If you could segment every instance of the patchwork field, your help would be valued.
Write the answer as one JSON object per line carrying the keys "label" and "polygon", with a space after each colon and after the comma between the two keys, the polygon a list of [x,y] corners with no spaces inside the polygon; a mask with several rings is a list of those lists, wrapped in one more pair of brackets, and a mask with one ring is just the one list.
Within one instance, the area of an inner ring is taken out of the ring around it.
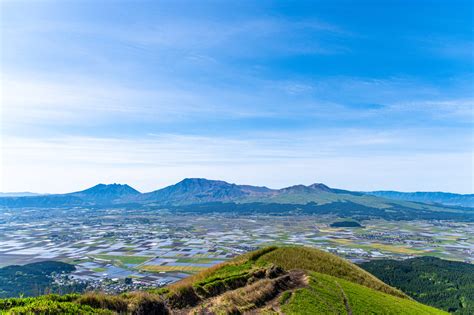
{"label": "patchwork field", "polygon": [[[274,245],[284,246],[297,244],[316,247],[356,262],[387,258],[403,259],[415,256],[431,255],[446,259],[470,262],[474,261],[474,224],[464,222],[366,220],[360,223],[366,228],[332,228],[331,224],[341,218],[333,216],[309,215],[279,216],[257,215],[182,214],[178,216],[168,212],[122,209],[75,209],[73,213],[68,209],[52,209],[47,213],[34,209],[6,210],[0,214],[0,250],[0,265],[23,264],[40,261],[55,260],[73,264],[77,268],[71,275],[71,281],[86,283],[93,289],[114,292],[157,286],[177,281],[203,269],[225,261],[245,252],[265,246]],[[134,279],[133,284],[125,283],[126,278]]]}
{"label": "patchwork field", "polygon": [[206,267],[186,266],[164,266],[151,265],[147,266],[143,266],[139,268],[142,270],[152,272],[178,272],[195,273],[200,271],[206,269]]}

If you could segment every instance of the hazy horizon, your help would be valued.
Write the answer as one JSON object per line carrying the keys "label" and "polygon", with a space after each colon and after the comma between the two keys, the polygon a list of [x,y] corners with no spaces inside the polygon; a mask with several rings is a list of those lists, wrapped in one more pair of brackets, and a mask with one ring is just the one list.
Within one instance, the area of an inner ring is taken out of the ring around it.
{"label": "hazy horizon", "polygon": [[98,183],[126,183],[141,191],[149,191],[173,184],[187,177],[201,177],[275,188],[320,182],[332,187],[354,190],[440,191],[458,193],[473,193],[473,26],[472,3],[468,1],[407,3],[363,1],[353,4],[344,1],[256,2],[223,3],[208,1],[199,2],[45,1],[39,2],[1,1],[1,61],[0,192],[66,193],[93,186]]}
{"label": "hazy horizon", "polygon": [[[132,188],[133,188],[141,193],[146,193],[162,189],[167,187],[178,183],[185,179],[197,179],[195,178],[191,178],[187,177],[189,178],[184,178],[176,182],[171,183],[167,185],[157,187],[146,190],[143,190],[132,184],[123,182],[122,183],[114,182],[99,182],[86,187],[77,188],[70,191],[46,192],[20,191],[12,192],[14,191],[0,191],[0,194],[12,194],[31,193],[44,195],[53,194],[58,194],[71,193],[88,189],[94,187],[98,185],[127,185]],[[214,178],[198,178],[214,181],[223,181],[231,184],[242,185],[249,185],[257,187],[264,187],[276,190],[291,187],[289,186],[303,185],[308,186],[314,184],[327,184],[321,182],[299,183],[295,183],[284,186],[275,187],[262,184],[256,184],[242,183]],[[331,188],[341,189],[353,191],[359,191],[363,192],[363,190],[353,189],[349,189],[345,187],[326,185]],[[429,192],[454,193],[455,194],[472,194],[470,193],[457,193],[455,192],[434,190]],[[427,192],[429,191],[422,191],[418,190],[416,191],[398,191],[404,193],[423,192]],[[397,191],[392,189],[377,189],[376,191]],[[368,192],[370,190],[365,190]]]}

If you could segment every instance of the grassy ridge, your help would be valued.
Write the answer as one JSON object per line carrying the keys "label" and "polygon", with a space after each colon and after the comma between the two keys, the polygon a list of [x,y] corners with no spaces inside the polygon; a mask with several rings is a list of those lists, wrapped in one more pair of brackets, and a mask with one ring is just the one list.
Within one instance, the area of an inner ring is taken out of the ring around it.
{"label": "grassy ridge", "polygon": [[52,295],[35,298],[0,300],[0,313],[15,314],[155,314],[177,313],[181,314],[239,314],[249,311],[253,313],[274,314],[281,310],[287,314],[445,314],[443,312],[421,304],[409,298],[401,292],[387,285],[358,267],[336,256],[319,250],[303,247],[268,247],[237,257],[231,261],[220,264],[165,288],[155,289],[148,292],[135,292],[118,295],[109,295],[98,293],[77,294],[60,297]]}
{"label": "grassy ridge", "polygon": [[296,246],[298,247],[284,247],[276,249],[260,257],[260,261],[274,264],[280,266],[286,270],[296,269],[300,269],[317,272],[330,275],[356,283],[360,284],[379,291],[403,298],[407,297],[404,293],[384,283],[374,276],[353,264],[332,254],[313,248]]}
{"label": "grassy ridge", "polygon": [[351,314],[446,314],[447,313],[425,305],[406,299],[396,297],[379,291],[373,290],[361,285],[328,275],[314,272],[310,274],[310,282],[308,287],[299,289],[284,297],[281,307],[282,311],[286,314]]}

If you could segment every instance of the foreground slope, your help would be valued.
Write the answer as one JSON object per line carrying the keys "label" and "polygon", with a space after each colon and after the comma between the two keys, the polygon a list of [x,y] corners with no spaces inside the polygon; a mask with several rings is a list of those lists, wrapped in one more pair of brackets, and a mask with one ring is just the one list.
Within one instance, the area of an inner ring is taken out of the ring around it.
{"label": "foreground slope", "polygon": [[412,300],[399,290],[389,286],[370,274],[351,263],[331,254],[319,250],[302,247],[269,247],[240,256],[233,260],[213,267],[170,286],[145,292],[135,292],[114,296],[96,293],[90,293],[83,295],[69,295],[61,297],[52,295],[36,298],[0,300],[0,310],[12,314],[41,313],[55,314],[79,312],[85,314],[238,314],[246,313],[281,314],[445,314],[444,312]]}

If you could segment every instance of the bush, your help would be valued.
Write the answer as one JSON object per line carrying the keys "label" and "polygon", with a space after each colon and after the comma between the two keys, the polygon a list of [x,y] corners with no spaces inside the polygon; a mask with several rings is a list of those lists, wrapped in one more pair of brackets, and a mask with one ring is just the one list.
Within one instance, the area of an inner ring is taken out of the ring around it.
{"label": "bush", "polygon": [[22,314],[40,314],[45,315],[68,314],[93,314],[108,315],[113,314],[113,312],[106,310],[95,309],[87,305],[81,305],[71,302],[60,302],[49,300],[44,300],[39,299],[27,305],[12,308],[5,312],[7,314],[13,314],[17,315]]}
{"label": "bush", "polygon": [[128,308],[127,303],[124,298],[119,296],[107,295],[103,293],[90,292],[85,294],[78,299],[77,298],[77,303],[81,305],[88,305],[94,308],[99,308],[112,310],[118,312],[127,312]]}
{"label": "bush", "polygon": [[195,293],[194,289],[190,286],[178,287],[174,292],[169,294],[168,299],[168,304],[173,308],[178,308],[178,309],[191,306],[195,306],[200,300],[199,296]]}
{"label": "bush", "polygon": [[157,295],[152,294],[145,292],[133,292],[128,295],[129,300],[130,298],[129,307],[129,312],[134,315],[155,315],[168,314],[168,311],[162,299]]}
{"label": "bush", "polygon": [[44,301],[67,302],[71,302],[76,300],[80,295],[78,294],[69,294],[61,296],[56,294],[52,294],[50,295],[46,295],[38,297],[20,298],[16,298],[0,299],[0,310],[6,310],[10,309],[14,307],[23,306],[30,304],[37,301]]}

